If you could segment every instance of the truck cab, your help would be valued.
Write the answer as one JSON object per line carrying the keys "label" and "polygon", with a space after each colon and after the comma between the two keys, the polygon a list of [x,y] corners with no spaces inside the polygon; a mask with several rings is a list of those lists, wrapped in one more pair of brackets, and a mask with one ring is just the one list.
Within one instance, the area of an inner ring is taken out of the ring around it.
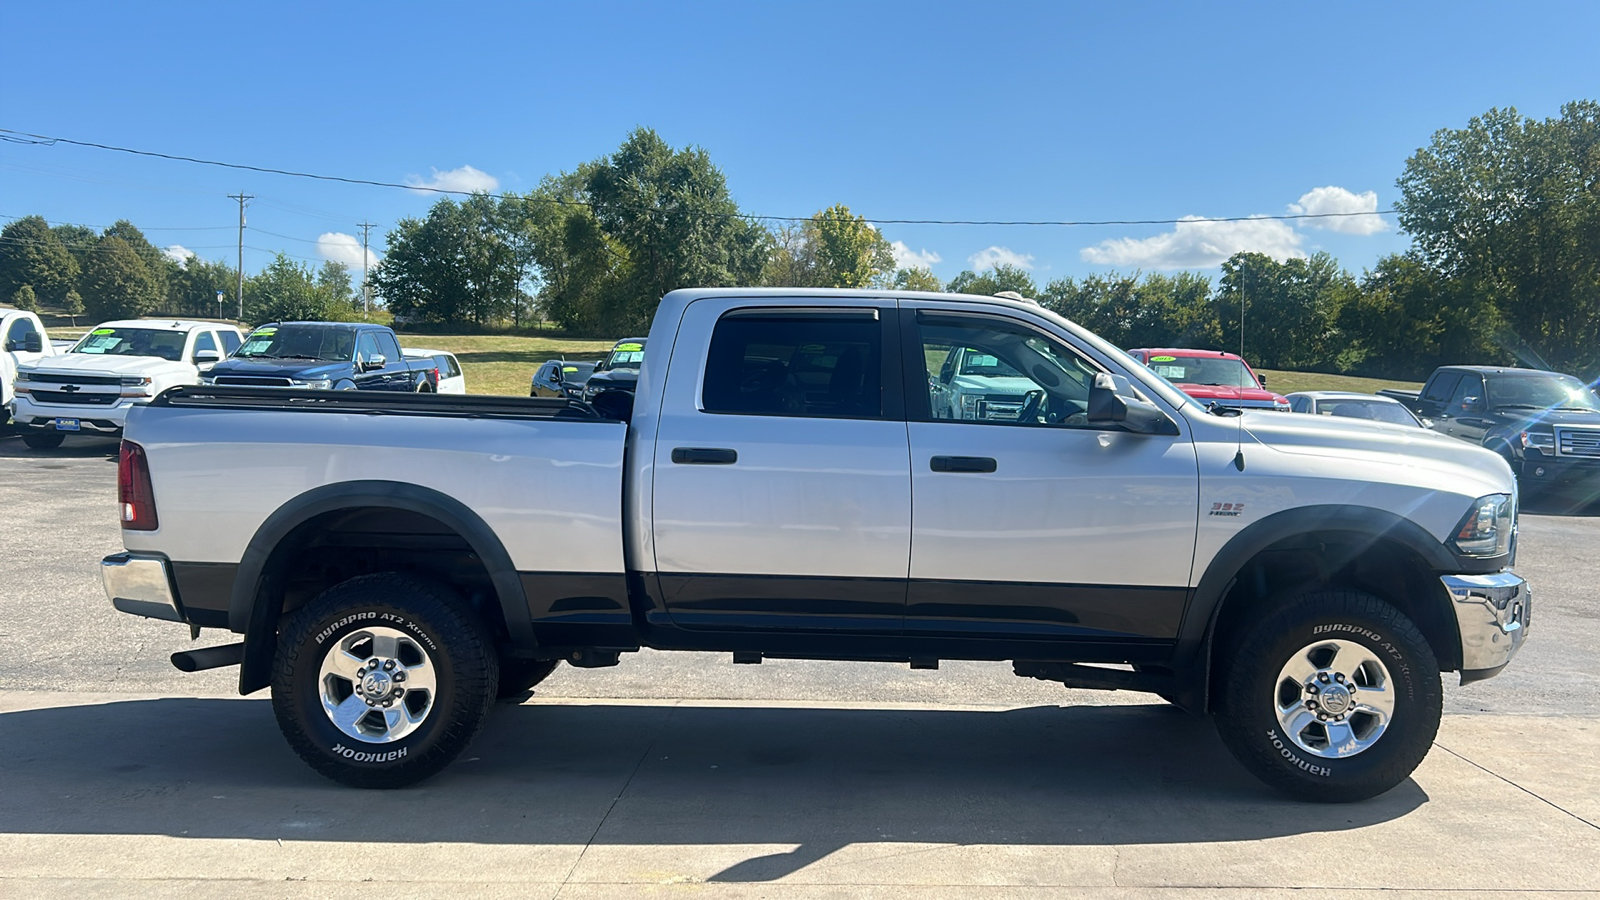
{"label": "truck cab", "polygon": [[23,310],[5,309],[0,311],[0,407],[6,420],[11,419],[11,406],[13,399],[13,385],[19,368],[56,355],[57,349],[47,336],[41,322],[35,313]]}
{"label": "truck cab", "polygon": [[195,383],[230,351],[241,345],[242,335],[237,327],[225,323],[163,319],[106,321],[92,329],[66,352],[19,367],[12,413],[28,447],[44,449],[58,448],[66,437],[76,435],[116,436],[122,434],[130,409],[145,404],[166,388]]}

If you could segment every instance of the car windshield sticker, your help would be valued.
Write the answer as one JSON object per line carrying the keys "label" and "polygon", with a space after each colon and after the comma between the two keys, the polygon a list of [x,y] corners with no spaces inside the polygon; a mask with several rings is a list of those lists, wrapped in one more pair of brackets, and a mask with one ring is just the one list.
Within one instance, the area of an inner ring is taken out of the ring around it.
{"label": "car windshield sticker", "polygon": [[578,367],[574,366],[567,366],[562,368],[564,372],[578,372]]}
{"label": "car windshield sticker", "polygon": [[624,343],[619,345],[614,349],[618,352],[637,352],[643,349],[642,343]]}
{"label": "car windshield sticker", "polygon": [[115,333],[113,329],[105,328],[103,329],[96,329],[91,332],[92,335],[107,335]]}
{"label": "car windshield sticker", "polygon": [[1155,373],[1164,378],[1171,379],[1181,379],[1185,373],[1185,368],[1181,366],[1167,366],[1163,365],[1152,367]]}
{"label": "car windshield sticker", "polygon": [[252,332],[251,337],[261,336],[269,336],[276,333],[277,329],[273,327],[261,327]]}
{"label": "car windshield sticker", "polygon": [[1171,362],[1176,361],[1176,357],[1172,356],[1157,356],[1151,358],[1151,362]]}

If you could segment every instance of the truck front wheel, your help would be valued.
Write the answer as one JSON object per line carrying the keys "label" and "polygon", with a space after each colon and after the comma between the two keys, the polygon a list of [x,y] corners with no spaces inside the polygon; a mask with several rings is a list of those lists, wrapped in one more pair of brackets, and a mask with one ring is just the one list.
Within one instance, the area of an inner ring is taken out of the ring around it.
{"label": "truck front wheel", "polygon": [[1366,799],[1393,788],[1409,776],[1429,751],[1441,719],[1442,697],[1439,668],[1433,651],[1415,625],[1394,607],[1372,595],[1351,590],[1304,593],[1218,648],[1225,653],[1216,721],[1221,738],[1242,764],[1262,781],[1299,800],[1345,802]]}
{"label": "truck front wheel", "polygon": [[396,788],[418,782],[442,770],[465,749],[485,721],[499,681],[498,661],[485,626],[444,586],[400,574],[386,573],[359,577],[335,585],[292,614],[282,630],[274,664],[271,699],[279,726],[293,749],[318,772],[345,785],[367,788]]}

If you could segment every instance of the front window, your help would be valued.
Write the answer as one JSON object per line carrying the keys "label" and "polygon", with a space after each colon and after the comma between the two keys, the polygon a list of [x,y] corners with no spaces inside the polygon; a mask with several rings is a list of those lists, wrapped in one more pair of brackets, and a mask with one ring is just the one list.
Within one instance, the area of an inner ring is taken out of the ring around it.
{"label": "front window", "polygon": [[1243,388],[1255,388],[1260,387],[1249,369],[1242,361],[1219,357],[1181,357],[1166,355],[1155,355],[1150,358],[1149,368],[1157,374],[1175,384],[1189,384]]}
{"label": "front window", "polygon": [[292,326],[264,326],[252,332],[234,356],[243,359],[284,359],[317,360],[333,362],[350,362],[353,356],[355,344],[354,334],[350,329]]}
{"label": "front window", "polygon": [[989,317],[959,316],[923,312],[918,315],[921,357],[925,365],[929,407],[926,414],[931,419],[1006,424],[1085,426],[1089,391],[1099,369],[1066,346],[1023,325]]}
{"label": "front window", "polygon": [[99,355],[156,357],[172,361],[181,361],[187,333],[177,331],[120,327],[101,327],[93,330],[82,338],[69,352]]}
{"label": "front window", "polygon": [[1490,378],[1488,388],[1488,402],[1492,407],[1503,408],[1566,409],[1600,411],[1600,401],[1591,390],[1576,378],[1564,375],[1508,375]]}
{"label": "front window", "polygon": [[618,343],[608,356],[598,368],[599,372],[620,368],[625,369],[637,369],[641,368],[644,355],[644,341]]}

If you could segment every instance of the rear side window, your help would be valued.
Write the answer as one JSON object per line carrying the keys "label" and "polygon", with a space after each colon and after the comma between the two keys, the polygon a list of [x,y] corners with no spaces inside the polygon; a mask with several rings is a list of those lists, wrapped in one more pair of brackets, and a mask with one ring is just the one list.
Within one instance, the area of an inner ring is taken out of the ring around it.
{"label": "rear side window", "polygon": [[19,349],[22,342],[26,340],[27,336],[38,332],[34,326],[31,318],[27,316],[22,316],[13,323],[9,329],[6,336],[7,343],[15,342]]}
{"label": "rear side window", "polygon": [[225,330],[217,332],[221,339],[224,347],[223,351],[224,355],[231,355],[242,345],[242,339],[236,332]]}
{"label": "rear side window", "polygon": [[709,349],[702,399],[705,412],[750,415],[844,418],[871,418],[883,416],[882,379],[882,327],[873,310],[859,312],[727,314],[716,324]]}
{"label": "rear side window", "polygon": [[1423,398],[1432,401],[1444,402],[1449,400],[1461,378],[1461,372],[1450,372],[1441,375],[1434,379],[1428,386]]}
{"label": "rear side window", "polygon": [[215,352],[218,350],[211,331],[200,331],[197,335],[195,340],[194,349],[195,354],[207,350]]}
{"label": "rear side window", "polygon": [[387,361],[392,363],[403,359],[403,354],[394,335],[386,331],[371,332],[376,336],[379,353],[385,357]]}
{"label": "rear side window", "polygon": [[445,377],[452,378],[460,376],[461,372],[456,359],[451,355],[446,354],[434,357]]}

